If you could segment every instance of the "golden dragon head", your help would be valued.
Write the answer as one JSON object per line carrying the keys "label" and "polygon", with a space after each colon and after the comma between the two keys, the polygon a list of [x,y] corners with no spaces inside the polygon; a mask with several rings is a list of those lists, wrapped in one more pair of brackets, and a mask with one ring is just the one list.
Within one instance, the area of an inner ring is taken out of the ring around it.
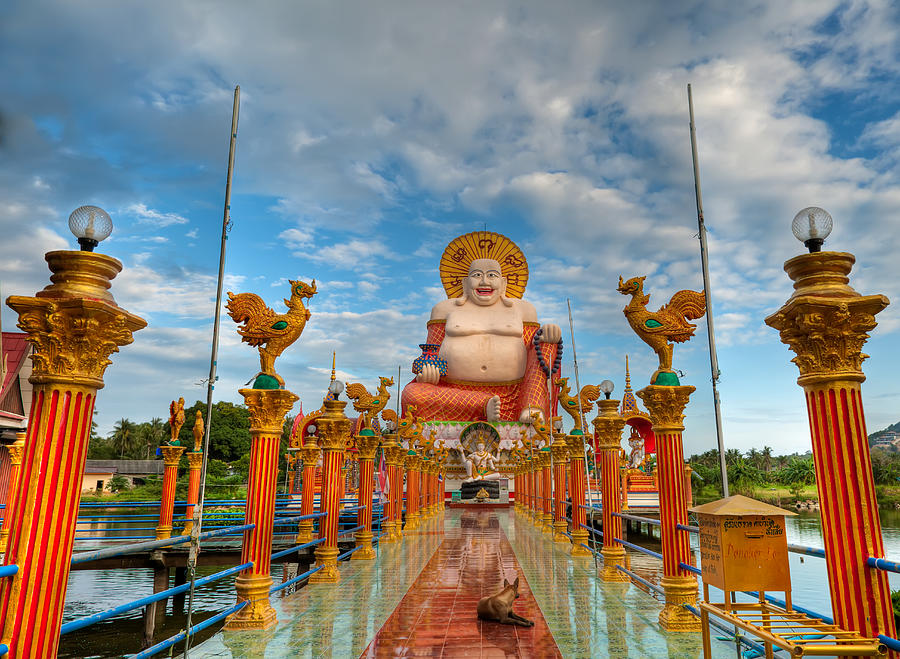
{"label": "golden dragon head", "polygon": [[285,305],[291,309],[303,307],[302,300],[305,298],[311,298],[317,293],[316,280],[314,278],[310,285],[298,280],[289,280],[291,287],[291,296],[290,300],[284,299]]}
{"label": "golden dragon head", "polygon": [[622,295],[643,296],[643,288],[642,290],[643,283],[646,278],[645,276],[637,277],[633,277],[628,280],[623,282],[622,276],[619,276],[619,283],[617,289]]}

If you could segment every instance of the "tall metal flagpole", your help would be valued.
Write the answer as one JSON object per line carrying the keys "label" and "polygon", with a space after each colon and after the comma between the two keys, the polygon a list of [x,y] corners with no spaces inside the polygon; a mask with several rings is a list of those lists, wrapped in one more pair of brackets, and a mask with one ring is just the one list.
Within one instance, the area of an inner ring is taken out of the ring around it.
{"label": "tall metal flagpole", "polygon": [[715,342],[712,304],[709,275],[706,230],[703,211],[699,174],[699,169],[691,85],[687,84],[690,122],[690,132],[696,202],[699,230],[699,236],[706,311],[712,387],[721,477],[724,497],[729,497],[729,490],[720,407],[720,399],[717,385],[720,377]]}
{"label": "tall metal flagpole", "polygon": [[[570,333],[572,345],[573,363],[576,385],[575,398],[585,438],[587,437],[586,426],[586,422],[580,396],[581,391],[574,334],[574,327],[573,318],[570,300],[567,297],[568,316],[570,328]],[[583,441],[583,448],[587,486],[590,503],[589,507],[593,508],[594,499],[592,490],[587,448],[589,442]],[[575,520],[575,505],[584,505],[584,502],[576,503],[573,498],[572,520]],[[593,544],[596,548],[596,540],[592,527],[590,537],[593,541]],[[597,560],[597,551],[592,551],[596,568]],[[593,526],[593,509],[591,515],[591,522]],[[596,467],[596,454],[595,457],[595,469]]]}
{"label": "tall metal flagpole", "polygon": [[235,86],[225,193],[225,198],[220,249],[216,297],[209,377],[207,384],[207,408],[200,479],[201,483],[197,506],[195,506],[188,563],[190,585],[184,651],[184,658],[188,659],[191,637],[191,627],[192,609],[195,592],[196,568],[204,504],[209,442],[212,423],[213,399],[214,389],[217,376],[217,361],[220,325],[220,313],[222,301],[227,235],[231,225],[230,210],[231,191],[240,103],[240,86]]}

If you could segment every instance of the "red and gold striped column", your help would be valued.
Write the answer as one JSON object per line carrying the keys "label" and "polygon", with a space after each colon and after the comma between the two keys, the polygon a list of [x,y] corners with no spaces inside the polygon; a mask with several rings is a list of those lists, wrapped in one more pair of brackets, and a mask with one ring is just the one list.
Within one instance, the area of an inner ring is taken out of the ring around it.
{"label": "red and gold striped column", "polygon": [[680,567],[678,563],[691,564],[688,532],[677,528],[677,525],[688,525],[684,483],[684,464],[682,439],[684,410],[695,388],[691,386],[672,386],[650,385],[636,393],[644,403],[651,417],[653,431],[656,438],[657,464],[663,562],[663,576],[660,583],[665,592],[665,604],[658,621],[665,630],[679,632],[700,631],[700,621],[682,605],[696,605],[698,587],[696,579],[692,573]]}
{"label": "red and gold striped column", "polygon": [[162,446],[161,450],[163,455],[164,465],[163,483],[159,519],[156,534],[156,539],[165,539],[171,536],[174,508],[178,466],[185,447],[179,446]]}
{"label": "red and gold striped column", "polygon": [[50,285],[33,297],[11,296],[6,303],[19,314],[18,327],[27,333],[34,350],[32,376],[28,379],[34,386],[25,445],[16,490],[7,508],[10,536],[3,564],[19,566],[16,575],[0,580],[0,622],[3,626],[2,642],[10,648],[9,659],[56,657],[84,469],[96,392],[103,387],[103,376],[112,354],[133,341],[133,333],[145,327],[147,322],[117,306],[109,290],[111,281],[122,269],[120,261],[100,253],[79,251],[55,251],[45,255],[52,273]]}
{"label": "red and gold striped column", "polygon": [[541,507],[541,528],[543,532],[550,534],[553,532],[552,495],[552,477],[551,468],[552,456],[550,447],[548,446],[541,449],[540,453],[541,459],[541,488],[542,492]]}
{"label": "red and gold striped column", "polygon": [[419,516],[420,478],[419,464],[420,460],[415,450],[411,449],[406,453],[405,464],[407,472],[406,504],[407,510],[404,531],[412,531],[418,528],[419,524]]}
{"label": "red and gold striped column", "polygon": [[565,513],[566,507],[566,472],[569,456],[564,434],[554,434],[554,440],[550,447],[554,462],[553,522],[553,542],[568,543],[569,539],[566,535],[568,524]]}
{"label": "red and gold striped column", "polygon": [[389,469],[389,477],[391,508],[391,523],[389,542],[396,542],[402,540],[403,498],[403,467],[406,451],[401,445],[388,446],[386,459]]}
{"label": "red and gold striped column", "polygon": [[0,530],[0,552],[5,552],[8,544],[10,512],[13,507],[12,497],[16,490],[24,449],[26,432],[15,433],[17,438],[15,442],[7,447],[9,453],[10,465],[10,469],[8,483],[9,487],[6,502],[3,519],[2,530]]}
{"label": "red and gold striped column", "polygon": [[338,547],[337,541],[339,524],[340,501],[342,488],[340,480],[343,463],[343,456],[349,442],[351,422],[343,412],[346,402],[338,400],[324,400],[325,413],[318,420],[319,434],[323,455],[323,477],[320,504],[321,510],[327,514],[320,519],[319,537],[326,540],[315,549],[316,565],[323,568],[311,576],[310,583],[338,583],[340,579],[340,572],[337,565]]}
{"label": "red and gold striped column", "polygon": [[351,556],[351,560],[373,560],[376,555],[372,545],[373,535],[372,531],[374,480],[374,459],[379,443],[379,439],[371,429],[365,428],[356,438],[357,457],[359,466],[359,485],[357,506],[365,506],[359,509],[357,517],[357,526],[364,527],[355,533],[356,545],[359,549]]}
{"label": "red and gold striped column", "polygon": [[861,391],[863,380],[862,363],[867,356],[861,351],[870,333],[876,326],[875,316],[890,303],[884,295],[861,295],[849,286],[849,274],[855,261],[853,254],[825,251],[793,257],[783,267],[794,282],[794,294],[780,310],[766,319],[766,323],[780,332],[781,339],[797,356],[792,360],[800,370],[798,381],[805,394],[819,494],[826,559],[835,623],[843,629],[854,630],[865,636],[883,634],[897,638],[887,573],[866,566],[867,557],[884,557],[883,540],[874,486]]}
{"label": "red and gold striped column", "polygon": [[571,556],[591,556],[590,550],[583,545],[588,545],[589,537],[586,527],[586,513],[583,507],[585,503],[586,479],[584,456],[584,436],[582,430],[574,429],[572,433],[566,438],[569,451],[570,465],[570,479],[569,488],[571,493],[572,517],[572,524],[571,539],[572,545]]}
{"label": "red and gold striped column", "polygon": [[[320,453],[320,449],[312,443],[303,446],[298,452],[303,462],[302,473],[301,516],[310,515],[315,512],[315,473]],[[311,519],[299,521],[296,541],[299,545],[312,541],[315,520]]]}
{"label": "red and gold striped column", "polygon": [[423,456],[420,461],[421,467],[421,475],[420,486],[422,490],[422,502],[420,516],[421,520],[430,519],[433,515],[433,510],[431,470],[432,462],[427,456]]}
{"label": "red and gold striped column", "polygon": [[285,415],[299,398],[291,392],[283,389],[239,389],[250,415],[251,451],[245,519],[245,524],[254,524],[255,528],[244,531],[241,564],[250,562],[254,565],[240,573],[235,582],[239,602],[247,600],[251,603],[228,618],[225,627],[230,630],[266,629],[276,624],[276,614],[269,601],[269,590],[272,583],[271,560],[274,525],[279,448]]}
{"label": "red and gold striped column", "polygon": [[199,495],[200,479],[203,456],[202,452],[193,451],[187,453],[187,458],[189,465],[189,479],[186,511],[185,518],[184,535],[188,535],[192,532],[195,507],[198,501]]}
{"label": "red and gold striped column", "polygon": [[621,434],[626,420],[618,413],[619,400],[604,399],[597,402],[599,414],[592,422],[595,431],[601,476],[603,547],[601,551],[604,561],[601,577],[604,581],[615,582],[629,582],[629,577],[616,568],[620,565],[624,566],[625,550],[614,538],[622,538],[622,519],[613,514],[621,512],[619,485],[619,453],[621,449]]}

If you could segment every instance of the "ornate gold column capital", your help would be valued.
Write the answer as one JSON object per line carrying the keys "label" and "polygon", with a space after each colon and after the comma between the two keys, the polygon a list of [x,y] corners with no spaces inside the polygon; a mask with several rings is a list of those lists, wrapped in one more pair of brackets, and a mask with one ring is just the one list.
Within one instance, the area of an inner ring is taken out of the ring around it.
{"label": "ornate gold column capital", "polygon": [[186,457],[187,457],[190,469],[200,469],[202,465],[203,452],[188,452]]}
{"label": "ornate gold column capital", "polygon": [[566,436],[566,442],[570,459],[584,459],[584,435],[575,435],[571,434]]}
{"label": "ornate gold column capital", "polygon": [[558,464],[567,462],[569,458],[569,453],[567,443],[564,436],[556,435],[554,440],[550,447],[554,462]]}
{"label": "ornate gold column capital", "polygon": [[641,398],[651,417],[654,433],[681,432],[685,429],[683,425],[684,410],[695,387],[687,385],[673,386],[649,385],[635,393]]}
{"label": "ornate gold column capital", "polygon": [[598,449],[619,449],[621,445],[621,433],[626,421],[618,412],[619,400],[611,399],[603,399],[598,401],[599,415],[591,422],[595,429]]}
{"label": "ornate gold column capital", "polygon": [[258,434],[274,434],[281,435],[285,415],[299,398],[293,393],[284,389],[240,389],[239,393],[243,396],[249,411],[251,425],[250,432]]}
{"label": "ornate gold column capital", "polygon": [[24,452],[25,444],[25,433],[16,433],[17,439],[13,444],[7,446],[11,465],[16,466],[21,464]]}
{"label": "ornate gold column capital", "polygon": [[408,450],[404,458],[404,462],[406,470],[419,470],[419,463],[420,461],[418,456],[415,452],[411,453]]}
{"label": "ornate gold column capital", "polygon": [[177,467],[179,463],[181,456],[185,449],[185,447],[179,446],[164,446],[160,448],[163,455],[165,467]]}
{"label": "ornate gold column capital", "polygon": [[297,451],[303,462],[304,467],[317,464],[320,453],[319,447],[311,444],[309,445],[305,445]]}
{"label": "ornate gold column capital", "polygon": [[338,450],[342,451],[346,449],[351,438],[350,434],[351,422],[343,412],[347,402],[338,400],[326,400],[323,405],[326,412],[317,420],[319,431],[319,439],[323,450]]}
{"label": "ornate gold column capital", "polygon": [[802,385],[838,378],[861,382],[865,379],[862,370],[862,362],[869,356],[861,352],[870,331],[876,327],[875,316],[890,303],[885,295],[861,295],[849,286],[849,274],[855,259],[852,254],[840,252],[819,252],[800,255],[785,262],[784,269],[794,282],[794,293],[781,309],[765,319],[766,324],[779,331],[781,340],[797,355],[792,359],[800,371],[798,383]]}
{"label": "ornate gold column capital", "polygon": [[394,446],[389,446],[385,447],[385,460],[388,465],[402,467],[407,450],[400,446]]}
{"label": "ornate gold column capital", "polygon": [[374,435],[357,435],[355,438],[355,444],[358,451],[358,459],[363,460],[374,460],[375,455],[380,441],[378,437]]}

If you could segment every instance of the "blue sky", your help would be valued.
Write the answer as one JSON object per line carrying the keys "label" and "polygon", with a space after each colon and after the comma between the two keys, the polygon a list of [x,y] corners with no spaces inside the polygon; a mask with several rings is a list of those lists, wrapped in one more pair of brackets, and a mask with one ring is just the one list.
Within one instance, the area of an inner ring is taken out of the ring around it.
{"label": "blue sky", "polygon": [[[693,83],[719,351],[726,444],[742,450],[770,444],[778,453],[810,449],[803,399],[788,350],[762,321],[790,295],[782,262],[804,249],[789,232],[794,213],[810,204],[825,207],[836,220],[827,248],[853,252],[859,260],[851,282],[862,293],[884,293],[892,299],[867,347],[865,398],[870,432],[900,420],[896,351],[900,327],[896,254],[900,245],[898,10],[889,2],[779,2],[747,3],[228,3],[10,2],[0,7],[0,283],[3,295],[32,293],[47,283],[43,252],[75,246],[64,222],[75,207],[91,202],[110,211],[117,228],[101,249],[126,265],[112,289],[119,303],[151,323],[115,359],[98,402],[98,422],[104,432],[119,418],[165,417],[169,399],[203,399],[208,360],[233,86],[242,85],[242,102],[227,263],[228,290],[257,292],[275,306],[288,294],[287,279],[316,277],[320,286],[304,336],[280,361],[279,371],[309,410],[319,406],[335,349],[343,378],[373,384],[401,366],[406,379],[431,306],[443,296],[436,265],[446,243],[460,233],[486,227],[516,240],[528,258],[531,274],[527,295],[544,321],[566,324],[566,298],[573,304],[581,383],[612,379],[621,393],[627,352],[636,383],[644,383],[656,364],[652,352],[631,333],[621,312],[626,300],[614,290],[619,276],[646,275],[654,309],[680,288],[701,288],[685,89]],[[688,454],[715,446],[704,324],[693,342],[676,349],[676,365],[697,389],[687,413],[685,439]],[[217,395],[229,401],[257,369],[255,351],[240,345],[231,320],[225,317]],[[4,307],[3,328],[12,329],[15,316]],[[571,374],[568,332],[564,368]]]}

